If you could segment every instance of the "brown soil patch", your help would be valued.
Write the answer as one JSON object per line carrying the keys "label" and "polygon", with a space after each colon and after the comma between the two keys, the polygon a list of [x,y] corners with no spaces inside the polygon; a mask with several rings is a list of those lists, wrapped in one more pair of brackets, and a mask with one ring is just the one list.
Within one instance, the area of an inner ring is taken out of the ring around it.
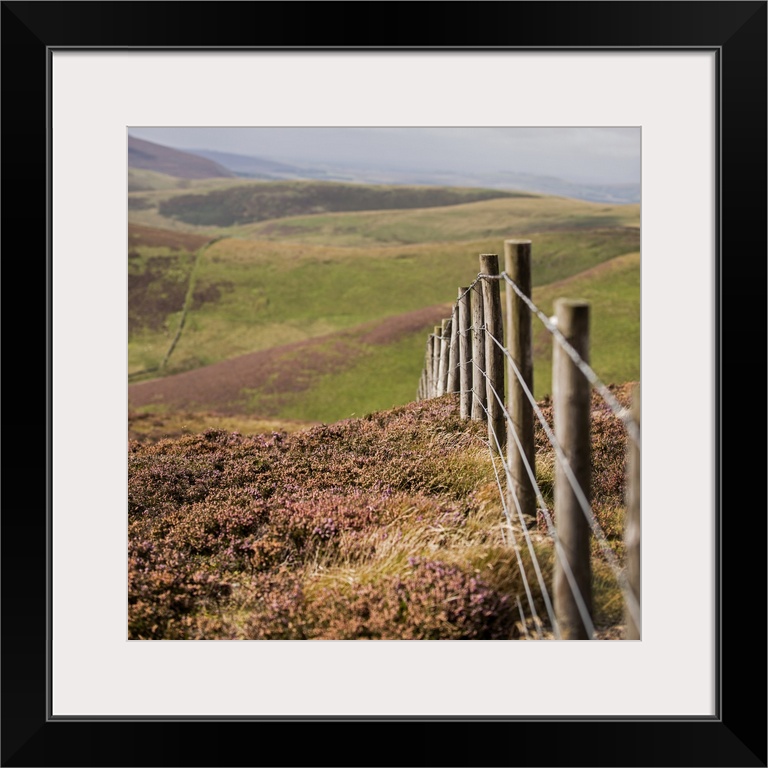
{"label": "brown soil patch", "polygon": [[242,412],[245,408],[249,390],[258,390],[266,394],[301,391],[308,387],[313,376],[332,371],[343,356],[343,345],[339,343],[328,346],[328,338],[305,341],[240,356],[195,370],[129,386],[129,406],[133,409],[152,404],[162,404],[175,409],[198,409],[202,407],[221,413],[232,414]]}
{"label": "brown soil patch", "polygon": [[422,329],[426,326],[435,326],[451,314],[451,304],[435,305],[411,312],[391,317],[365,331],[360,337],[360,342],[381,345],[387,345]]}
{"label": "brown soil patch", "polygon": [[145,246],[150,247],[165,247],[175,250],[194,252],[212,239],[206,236],[177,232],[136,224],[129,224],[128,239],[129,247]]}
{"label": "brown soil patch", "polygon": [[253,410],[248,407],[249,393],[257,391],[269,397],[270,406],[264,409],[262,416],[273,416],[279,409],[279,396],[284,393],[302,392],[310,388],[316,377],[340,371],[352,366],[364,352],[362,344],[384,345],[435,325],[450,312],[450,305],[436,305],[329,335],[240,356],[198,369],[154,380],[129,385],[129,408],[135,409],[154,404],[162,404],[174,410],[198,410],[202,408],[224,414],[235,414]]}

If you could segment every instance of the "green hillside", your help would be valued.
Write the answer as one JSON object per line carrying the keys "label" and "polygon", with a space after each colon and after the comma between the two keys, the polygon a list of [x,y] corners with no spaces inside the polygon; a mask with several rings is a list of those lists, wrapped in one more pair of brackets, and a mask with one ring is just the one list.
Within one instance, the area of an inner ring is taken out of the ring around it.
{"label": "green hillside", "polygon": [[[554,301],[558,298],[584,299],[590,303],[590,365],[606,384],[640,380],[641,300],[640,253],[636,252],[618,257],[571,278],[533,290],[533,300],[549,317],[554,311]],[[534,390],[537,397],[551,394],[552,338],[538,318],[533,318],[535,367]]]}
{"label": "green hillside", "polygon": [[389,245],[448,242],[463,242],[526,236],[531,233],[639,227],[639,205],[620,206],[549,197],[529,197],[525,198],[498,199],[454,205],[449,207],[409,210],[338,213],[290,218],[243,227],[239,233],[249,237],[286,240],[308,243],[354,246]]}
{"label": "green hillside", "polygon": [[[266,240],[255,231],[249,236],[225,239],[207,250],[196,271],[195,304],[188,313],[186,328],[165,373],[178,372],[236,355],[316,336],[431,305],[452,301],[457,287],[473,280],[479,252],[502,252],[504,237],[530,237],[533,241],[533,276],[537,285],[571,276],[613,257],[639,249],[639,230],[628,225],[637,210],[613,212],[618,226],[605,226],[606,213],[597,206],[543,198],[539,200],[491,201],[436,210],[388,213],[387,228],[399,242],[381,244],[381,214],[335,214],[347,224],[329,230],[326,216],[308,217],[304,221],[314,224],[298,234],[272,232]],[[159,300],[153,307],[139,308],[139,299],[131,303],[134,320],[129,349],[130,373],[160,365],[180,319],[182,286],[191,273],[191,251],[175,250],[165,245],[166,236],[153,247],[145,241],[131,249],[129,295],[143,295],[147,272],[152,274],[153,289],[177,301],[175,313]],[[490,232],[490,221],[528,222],[532,229],[496,223],[496,232]],[[587,228],[590,210],[600,226]],[[161,315],[150,321],[141,319],[140,313]],[[288,219],[265,225],[281,228]],[[568,221],[576,228],[564,229]],[[208,234],[223,234],[220,228]]]}
{"label": "green hillside", "polygon": [[[229,227],[203,227],[171,220],[150,209],[129,212],[129,371],[132,383],[189,372],[247,355],[273,350],[261,363],[290,370],[291,345],[313,343],[300,354],[325,363],[307,367],[301,386],[287,388],[278,398],[265,373],[236,400],[226,398],[231,413],[238,410],[250,418],[286,418],[306,422],[329,421],[405,403],[414,397],[423,358],[426,334],[440,317],[424,316],[416,328],[410,320],[406,329],[371,344],[364,329],[372,323],[383,330],[428,307],[444,307],[446,317],[459,287],[470,284],[479,270],[479,253],[503,253],[504,238],[532,239],[534,297],[549,312],[556,296],[584,297],[593,302],[593,363],[605,381],[618,383],[639,378],[639,206],[613,206],[547,197],[509,198],[430,208],[322,213]],[[540,334],[536,336],[536,396],[547,395],[551,345]],[[174,190],[135,193],[141,200],[157,196],[173,200]],[[148,221],[161,222],[162,228],[146,226]],[[159,402],[154,410],[174,409]],[[207,247],[212,237],[224,238]]]}
{"label": "green hillside", "polygon": [[224,227],[304,214],[314,214],[338,211],[392,210],[437,207],[497,198],[520,198],[528,195],[497,190],[372,185],[323,182],[259,182],[198,194],[179,195],[160,202],[158,208],[160,215],[180,220],[190,224]]}
{"label": "green hillside", "polygon": [[[278,407],[273,411],[270,407],[277,395],[254,392],[251,402],[254,408],[265,407],[268,413],[283,419],[318,420],[329,423],[406,403],[413,399],[423,364],[426,336],[433,328],[428,327],[383,346],[359,342],[354,354],[348,351],[342,359],[353,361],[347,368],[340,363],[336,371],[318,374],[310,390],[280,394]],[[547,314],[552,314],[554,299],[562,297],[583,298],[591,303],[591,321],[592,367],[607,384],[640,380],[640,284],[639,253],[618,257],[565,281],[534,290],[534,302]],[[552,338],[538,319],[533,317],[534,341],[534,394],[539,399],[551,394]],[[444,316],[450,315],[450,307],[446,305]]]}

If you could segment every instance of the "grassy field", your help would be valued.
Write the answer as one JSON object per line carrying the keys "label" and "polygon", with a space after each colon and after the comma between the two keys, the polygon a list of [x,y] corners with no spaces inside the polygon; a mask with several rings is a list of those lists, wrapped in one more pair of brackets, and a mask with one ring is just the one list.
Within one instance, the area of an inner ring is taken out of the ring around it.
{"label": "grassy field", "polygon": [[[185,373],[258,352],[286,349],[283,360],[290,356],[291,345],[316,342],[308,354],[325,360],[344,332],[345,351],[331,371],[326,364],[305,373],[311,384],[276,393],[259,383],[243,389],[240,409],[245,416],[306,422],[331,421],[405,403],[414,397],[427,335],[438,316],[383,343],[369,344],[361,329],[372,322],[384,327],[428,306],[445,306],[447,317],[459,286],[468,285],[478,273],[478,253],[502,252],[505,237],[526,237],[532,239],[534,298],[548,313],[557,294],[588,298],[593,304],[593,364],[607,382],[635,380],[639,375],[639,206],[609,206],[549,197],[501,198],[432,208],[324,213],[279,217],[269,221],[229,227],[200,227],[159,216],[156,209],[131,211],[129,233],[129,372],[132,384]],[[180,195],[179,187],[145,172],[133,181],[156,189],[131,193],[131,197],[157,202]],[[536,334],[536,395],[547,395],[551,352],[545,338]],[[244,187],[242,180],[186,181],[184,188],[198,193]],[[214,237],[224,238],[202,251],[203,246]],[[166,400],[167,412],[178,408]],[[215,413],[208,404],[200,412]]]}
{"label": "grassy field", "polygon": [[348,245],[404,244],[498,240],[535,233],[638,226],[639,206],[615,206],[549,197],[529,197],[517,199],[498,199],[440,208],[398,211],[376,211],[361,213],[339,213],[305,217],[292,217],[285,220],[258,224],[243,228],[243,232],[255,237],[282,238],[307,242]]}
{"label": "grassy field", "polygon": [[[275,396],[255,390],[251,395],[252,408],[275,412],[280,419],[316,421],[328,423],[355,416],[362,416],[373,411],[384,410],[415,399],[416,387],[423,363],[425,338],[422,330],[390,344],[374,345],[357,342],[332,373],[326,372],[313,377],[311,389],[290,392],[284,391]],[[347,367],[345,361],[352,361]],[[271,407],[275,400],[275,409]]]}
{"label": "grassy field", "polygon": [[[640,309],[640,254],[636,252],[617,257],[568,279],[533,290],[533,301],[550,317],[554,311],[554,303],[557,298],[583,299],[590,302],[590,365],[606,384],[640,380],[640,342],[641,338]],[[534,317],[534,394],[539,398],[551,393],[552,343],[551,336],[538,319]]]}
{"label": "grassy field", "polygon": [[[355,414],[359,415],[405,403],[413,398],[423,362],[426,335],[440,319],[450,314],[451,302],[436,306],[431,316],[414,330],[413,323],[397,334],[392,329],[403,316],[373,324],[381,337],[376,344],[368,340],[371,324],[314,338],[298,348],[282,345],[274,348],[276,355],[265,362],[277,376],[277,370],[292,369],[295,381],[280,380],[279,388],[270,377],[252,385],[237,408],[244,414],[259,414],[270,418],[329,423]],[[558,297],[582,298],[591,302],[592,366],[605,381],[614,383],[639,379],[640,305],[639,253],[615,257],[566,280],[534,289],[534,301],[548,314],[552,314],[554,301]],[[533,318],[534,340],[534,394],[542,398],[551,392],[552,340],[539,318]],[[217,397],[203,405],[215,411]],[[230,396],[229,405],[237,399]]]}
{"label": "grassy field", "polygon": [[[391,344],[382,346],[358,344],[359,354],[345,357],[354,361],[350,365],[316,377],[310,390],[283,394],[275,414],[282,418],[331,422],[408,402],[414,395],[421,371],[428,328],[408,335]],[[639,253],[618,257],[566,280],[534,290],[534,302],[548,315],[552,315],[555,299],[562,297],[585,299],[592,304],[591,328],[592,366],[607,383],[640,380]],[[534,393],[539,399],[551,394],[552,339],[541,322],[534,317]],[[263,405],[270,412],[268,395],[262,399],[254,392],[253,406]],[[446,306],[445,316],[450,315],[450,307]]]}
{"label": "grassy field", "polygon": [[[591,330],[592,366],[607,384],[640,380],[639,254],[627,254],[564,281],[534,291],[534,302],[548,315],[552,315],[555,298],[564,297],[584,299],[592,304]],[[367,347],[350,368],[318,377],[310,391],[294,394],[288,401],[284,399],[278,412],[281,417],[295,419],[317,419],[328,422],[394,406],[407,402],[414,397],[423,362],[427,331],[420,331],[385,347]],[[542,323],[534,317],[534,395],[539,399],[551,394],[552,340]]]}
{"label": "grassy field", "polygon": [[311,215],[339,211],[401,210],[441,207],[496,198],[522,198],[530,195],[499,190],[445,187],[368,185],[325,182],[274,182],[264,181],[201,193],[197,192],[175,196],[158,203],[158,211],[161,215],[191,224],[226,227],[307,214]]}

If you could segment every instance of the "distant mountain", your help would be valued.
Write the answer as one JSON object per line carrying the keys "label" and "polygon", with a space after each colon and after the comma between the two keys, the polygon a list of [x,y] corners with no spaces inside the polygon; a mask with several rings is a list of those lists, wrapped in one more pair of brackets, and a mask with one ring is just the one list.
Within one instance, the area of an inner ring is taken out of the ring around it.
{"label": "distant mountain", "polygon": [[273,181],[286,180],[315,180],[372,184],[471,187],[543,194],[595,202],[618,204],[640,203],[641,189],[640,184],[609,184],[573,182],[562,178],[500,170],[495,172],[478,172],[391,168],[376,167],[375,161],[365,166],[329,162],[319,159],[308,166],[299,166],[263,157],[201,149],[182,151],[129,136],[129,167],[154,171],[179,178],[192,179],[225,177],[229,178],[240,177]]}
{"label": "distant mountain", "polygon": [[188,150],[196,155],[213,161],[239,176],[272,180],[280,180],[294,178],[306,179],[311,170],[259,157],[209,150]]}
{"label": "distant mountain", "polygon": [[637,203],[641,202],[641,185],[632,183],[618,184],[584,183],[574,182],[555,177],[516,173],[500,173],[487,178],[489,185],[495,188],[499,187],[504,188],[512,187],[522,189],[541,194],[580,199],[591,202],[601,202],[617,204]]}
{"label": "distant mountain", "polygon": [[329,162],[319,159],[308,166],[291,165],[266,158],[207,150],[188,150],[200,157],[215,161],[238,176],[267,180],[314,180],[374,184],[475,187],[542,194],[598,202],[617,204],[639,203],[641,198],[640,184],[609,184],[572,182],[561,178],[507,171],[477,172],[390,168],[377,167],[373,164],[364,166]]}
{"label": "distant mountain", "polygon": [[184,179],[196,179],[225,177],[229,178],[237,175],[233,172],[211,160],[198,155],[174,149],[130,136],[128,140],[128,164],[130,168],[153,171]]}

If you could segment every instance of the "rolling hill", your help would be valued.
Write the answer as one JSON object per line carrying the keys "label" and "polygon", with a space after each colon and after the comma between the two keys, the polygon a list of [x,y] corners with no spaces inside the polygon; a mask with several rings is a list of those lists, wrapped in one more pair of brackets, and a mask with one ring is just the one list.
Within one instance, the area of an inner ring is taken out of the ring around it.
{"label": "rolling hill", "polygon": [[[414,403],[428,333],[450,314],[457,292],[477,277],[480,253],[502,253],[506,238],[530,238],[533,243],[533,300],[548,315],[557,297],[586,298],[591,304],[591,364],[625,408],[640,373],[640,207],[480,190],[289,182],[250,182],[228,177],[173,178],[173,164],[135,170],[129,200],[128,254],[128,634],[130,639],[554,639],[559,629],[547,618],[555,554],[543,517],[532,523],[526,551],[509,546],[518,524],[504,526],[505,503],[483,422],[460,418],[455,393]],[[620,420],[593,394],[590,419],[592,508],[613,557],[623,560],[626,436]],[[625,633],[622,594],[605,552],[591,542],[595,639],[621,639]],[[551,422],[551,339],[534,318],[534,396]],[[552,504],[555,453],[536,425],[536,474],[546,506]]]}
{"label": "rolling hill", "polygon": [[128,140],[128,168],[147,170],[168,175],[181,179],[199,179],[221,177],[233,177],[235,174],[212,160],[134,137],[129,135]]}
{"label": "rolling hill", "polygon": [[[449,311],[459,286],[468,285],[478,272],[478,253],[502,253],[504,238],[525,236],[533,241],[534,299],[544,306],[558,295],[578,293],[594,302],[594,357],[597,373],[614,384],[639,378],[639,207],[589,203],[560,198],[508,196],[429,207],[321,212],[286,215],[307,190],[306,183],[279,183],[282,193],[270,201],[276,218],[226,227],[194,225],[144,210],[131,211],[129,229],[129,400],[133,419],[151,412],[156,423],[177,424],[179,414],[198,425],[202,414],[211,426],[224,419],[262,420],[304,423],[329,422],[398,405],[413,399],[423,359],[425,336]],[[550,353],[545,340],[536,341],[536,396],[546,396]],[[179,197],[179,187],[138,194],[150,198],[170,200]],[[450,199],[446,190],[421,190],[433,201]],[[234,179],[192,181],[192,185],[233,183]],[[244,185],[250,196],[265,186],[261,182]],[[329,185],[330,200],[342,185]],[[359,200],[347,199],[347,207],[362,205]],[[378,191],[386,198],[390,187]]]}

